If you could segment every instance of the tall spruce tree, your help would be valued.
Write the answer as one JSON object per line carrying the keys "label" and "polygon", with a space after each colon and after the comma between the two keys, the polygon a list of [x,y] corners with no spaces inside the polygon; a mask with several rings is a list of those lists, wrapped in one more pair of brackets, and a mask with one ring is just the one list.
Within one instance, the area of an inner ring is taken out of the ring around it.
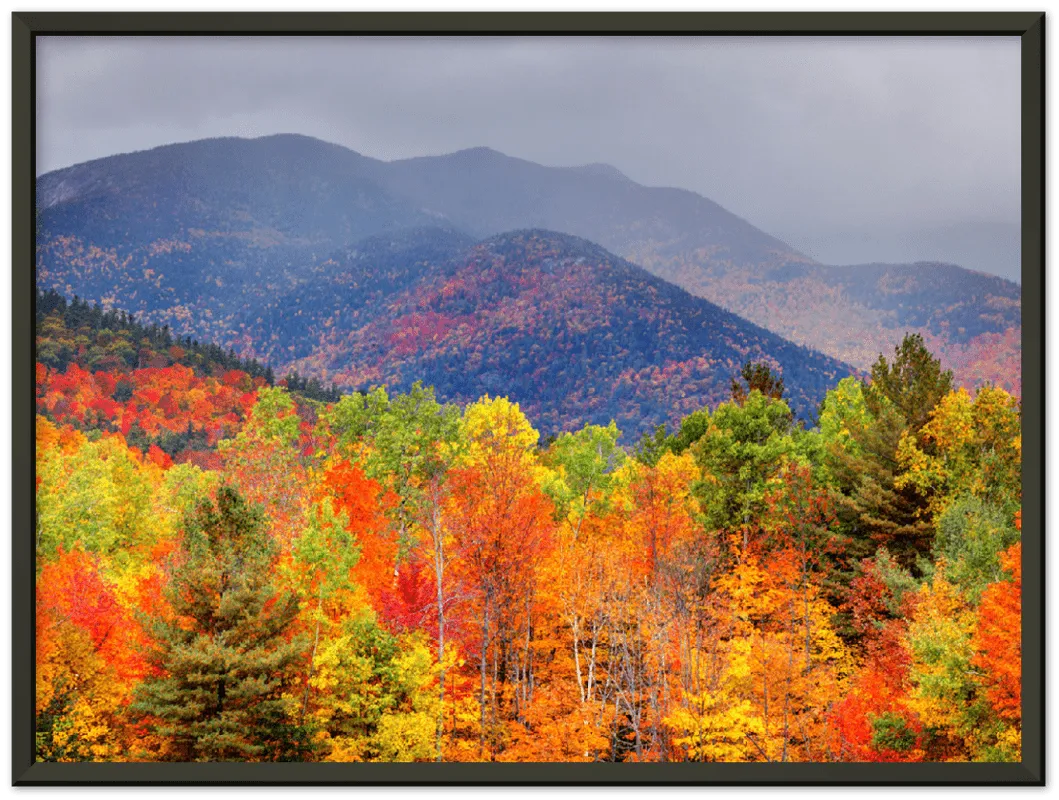
{"label": "tall spruce tree", "polygon": [[156,645],[149,656],[158,673],[140,686],[133,709],[170,747],[163,757],[179,761],[242,761],[301,760],[307,756],[307,734],[297,725],[289,697],[297,680],[295,666],[305,651],[300,642],[286,636],[299,608],[295,595],[280,594],[272,584],[272,565],[277,548],[264,526],[261,510],[246,503],[232,487],[220,487],[215,504],[206,499],[186,518],[183,542],[175,556],[165,594],[176,615],[173,619],[155,620],[151,626]]}
{"label": "tall spruce tree", "polygon": [[920,334],[907,334],[895,351],[892,364],[881,354],[871,370],[871,382],[865,389],[865,400],[872,415],[879,416],[884,405],[890,404],[902,415],[912,435],[918,434],[940,400],[952,390],[952,371],[942,371],[940,362],[928,350]]}
{"label": "tall spruce tree", "polygon": [[919,334],[908,334],[895,350],[891,363],[882,354],[872,368],[870,381],[859,386],[865,413],[848,417],[841,426],[844,438],[827,437],[826,444],[828,465],[837,483],[835,495],[839,511],[851,540],[849,557],[863,557],[884,545],[905,568],[915,568],[919,559],[930,554],[933,530],[927,510],[927,499],[913,486],[900,487],[897,478],[901,472],[896,453],[903,436],[917,438],[937,405],[952,389],[952,373],[941,369],[940,361],[932,355]]}

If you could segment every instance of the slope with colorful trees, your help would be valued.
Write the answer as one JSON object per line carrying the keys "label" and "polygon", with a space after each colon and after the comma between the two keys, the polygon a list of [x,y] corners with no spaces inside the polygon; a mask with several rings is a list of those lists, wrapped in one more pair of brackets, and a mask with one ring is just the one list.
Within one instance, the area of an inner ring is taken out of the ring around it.
{"label": "slope with colorful trees", "polygon": [[397,394],[380,387],[322,402],[291,391],[251,365],[233,363],[113,317],[71,323],[69,306],[44,311],[38,339],[36,705],[37,759],[54,761],[832,761],[1019,760],[1021,743],[1021,405],[1002,388],[959,389],[915,335],[875,363],[869,379],[845,378],[827,394],[813,429],[794,421],[780,375],[750,362],[732,383],[731,397],[624,447],[618,425],[587,425],[544,442],[518,404],[489,394],[460,408],[418,383]]}

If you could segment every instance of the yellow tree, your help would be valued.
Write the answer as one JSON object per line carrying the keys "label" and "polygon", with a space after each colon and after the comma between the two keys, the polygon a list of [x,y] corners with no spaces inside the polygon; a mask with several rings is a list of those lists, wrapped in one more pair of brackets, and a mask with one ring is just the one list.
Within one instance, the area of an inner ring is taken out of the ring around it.
{"label": "yellow tree", "polygon": [[459,575],[472,592],[473,603],[479,623],[478,659],[479,663],[480,745],[482,758],[495,755],[500,743],[500,707],[506,701],[518,708],[527,704],[532,680],[531,648],[537,568],[550,545],[553,508],[540,487],[541,471],[535,447],[539,436],[519,408],[505,398],[485,398],[465,408],[460,432],[467,450],[452,476],[452,491],[448,503]]}

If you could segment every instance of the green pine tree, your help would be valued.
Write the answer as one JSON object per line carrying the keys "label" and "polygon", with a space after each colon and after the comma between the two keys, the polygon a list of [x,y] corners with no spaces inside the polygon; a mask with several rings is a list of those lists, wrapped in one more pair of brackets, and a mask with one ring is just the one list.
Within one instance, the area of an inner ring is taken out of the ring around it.
{"label": "green pine tree", "polygon": [[172,749],[164,757],[180,761],[237,761],[304,760],[307,756],[307,734],[298,726],[294,700],[297,662],[304,657],[304,643],[286,636],[299,608],[296,596],[278,593],[272,582],[272,565],[277,549],[264,526],[261,510],[246,503],[232,487],[219,488],[215,504],[205,500],[186,518],[183,542],[174,559],[166,596],[177,616],[171,620],[155,620],[151,626],[156,644],[150,658],[160,674],[145,681],[138,691],[134,709],[158,735],[169,741]]}
{"label": "green pine tree", "polygon": [[877,416],[887,403],[891,405],[901,414],[912,433],[917,434],[926,423],[938,402],[953,389],[952,371],[942,371],[940,361],[929,352],[920,334],[907,334],[895,351],[892,365],[882,354],[871,369],[871,382],[865,389],[865,400],[870,411]]}

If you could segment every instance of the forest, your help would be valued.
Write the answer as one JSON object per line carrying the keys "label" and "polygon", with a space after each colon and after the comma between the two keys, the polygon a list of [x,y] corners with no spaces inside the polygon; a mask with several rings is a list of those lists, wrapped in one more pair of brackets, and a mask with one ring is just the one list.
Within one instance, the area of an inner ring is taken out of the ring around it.
{"label": "forest", "polygon": [[653,761],[766,762],[1019,761],[1021,747],[1021,401],[996,385],[958,388],[919,335],[910,335],[862,376],[844,377],[827,394],[810,424],[792,414],[781,375],[767,364],[748,362],[731,380],[730,397],[625,445],[618,425],[591,425],[545,437],[503,389],[463,405],[443,403],[427,385],[344,394],[298,375],[278,378],[257,362],[54,294],[37,297],[36,542],[36,750],[41,761]]}

